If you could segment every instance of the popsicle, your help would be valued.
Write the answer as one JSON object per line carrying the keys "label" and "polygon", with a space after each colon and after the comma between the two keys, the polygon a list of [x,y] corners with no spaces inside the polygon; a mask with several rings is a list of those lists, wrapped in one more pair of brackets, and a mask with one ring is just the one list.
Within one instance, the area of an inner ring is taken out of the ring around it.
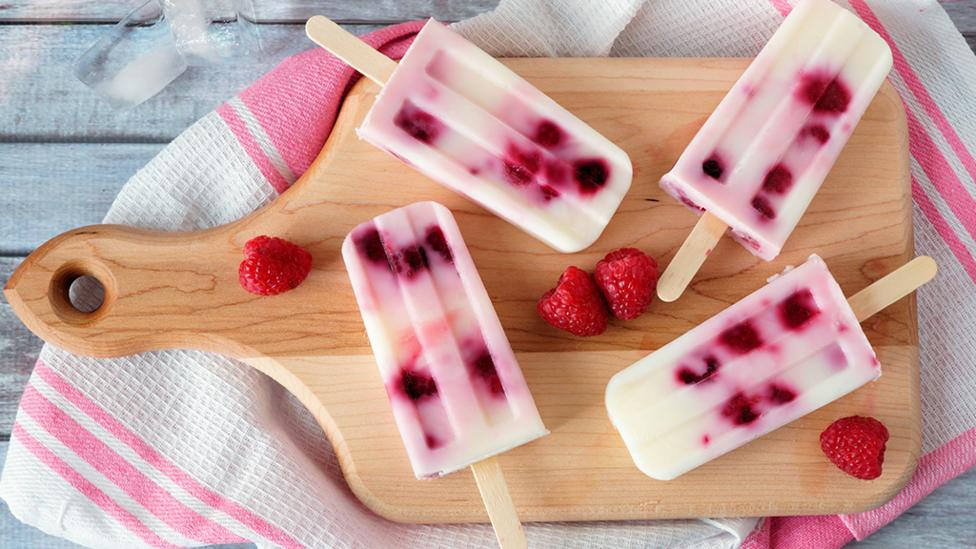
{"label": "popsicle", "polygon": [[803,416],[880,377],[881,366],[859,323],[933,278],[937,269],[933,259],[920,256],[847,300],[821,258],[815,255],[802,265],[772,279],[770,283],[611,378],[605,394],[609,417],[622,437],[638,469],[658,481],[672,479]]}
{"label": "popsicle", "polygon": [[659,296],[667,302],[678,298],[726,229],[750,252],[767,261],[775,258],[812,200],[861,117],[890,70],[893,56],[884,40],[853,14],[828,0],[804,0],[797,5],[703,125],[660,184],[664,190],[703,217],[662,276],[658,286]]}
{"label": "popsicle", "polygon": [[358,136],[404,161],[435,181],[463,195],[560,252],[575,252],[587,247],[599,237],[631,185],[632,167],[628,154],[495,59],[433,19],[428,21],[398,65],[322,16],[309,19],[306,32],[315,41],[384,87],[358,130]]}
{"label": "popsicle", "polygon": [[[342,254],[409,461],[417,478],[435,478],[475,464],[547,434],[524,377],[450,210],[434,202],[419,202],[381,215],[353,229],[343,242]],[[490,462],[475,474],[497,466]]]}

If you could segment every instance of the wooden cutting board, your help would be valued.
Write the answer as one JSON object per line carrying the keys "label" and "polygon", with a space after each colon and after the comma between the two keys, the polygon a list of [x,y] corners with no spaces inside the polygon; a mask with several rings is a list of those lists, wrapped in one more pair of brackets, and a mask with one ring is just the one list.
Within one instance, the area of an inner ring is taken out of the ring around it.
{"label": "wooden cutting board", "polygon": [[[584,253],[561,255],[355,137],[354,130],[372,103],[378,87],[362,80],[346,100],[332,136],[309,171],[274,203],[237,223],[197,233],[164,234],[111,226],[89,226],[59,236],[34,252],[10,279],[5,292],[18,316],[45,340],[77,353],[111,356],[172,347],[204,349],[242,358],[280,382],[310,409],[332,441],[352,491],[371,509],[392,520],[410,522],[485,522],[485,511],[470,473],[461,472],[433,481],[415,481],[397,432],[339,252],[341,240],[354,225],[394,208],[419,200],[438,200],[454,212],[551,435],[502,455],[501,464],[523,521],[811,514],[861,511],[883,503],[901,488],[913,472],[920,450],[919,366],[914,298],[906,298],[863,324],[883,364],[883,378],[818,411],[671,482],[648,479],[634,467],[603,406],[604,387],[611,375],[763,285],[767,277],[817,251],[826,261],[849,296],[906,261],[914,254],[906,126],[901,102],[890,84],[881,90],[778,260],[762,263],[729,239],[722,241],[684,296],[672,305],[658,301],[637,321],[615,322],[600,338],[580,339],[546,326],[535,314],[535,301],[570,263],[589,270],[609,249],[638,246],[666,265],[697,219],[661,191],[657,182],[748,63],[746,59],[520,59],[505,62],[631,154],[636,172],[633,186],[602,238]],[[314,256],[314,271],[298,289],[275,297],[256,297],[241,290],[236,277],[244,241],[258,234],[278,235],[308,248]],[[880,418],[891,432],[882,478],[872,481],[853,480],[830,464],[819,450],[818,435],[832,420],[854,413]],[[93,314],[77,313],[65,298],[69,282],[83,273],[97,276],[106,287],[106,302]]]}

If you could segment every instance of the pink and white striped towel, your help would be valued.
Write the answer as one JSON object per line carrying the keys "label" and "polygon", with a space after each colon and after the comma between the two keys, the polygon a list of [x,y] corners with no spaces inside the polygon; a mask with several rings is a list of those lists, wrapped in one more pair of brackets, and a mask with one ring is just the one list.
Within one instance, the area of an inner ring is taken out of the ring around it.
{"label": "pink and white striped towel", "polygon": [[[347,489],[327,441],[307,412],[277,384],[241,363],[203,352],[169,351],[111,360],[84,359],[46,345],[23,396],[0,485],[0,494],[18,518],[43,530],[93,547],[188,546],[249,540],[263,547],[476,547],[495,543],[486,525],[420,526],[393,524],[368,512]],[[970,103],[976,89],[976,59],[935,0],[850,1],[849,7],[890,42],[896,60],[891,78],[906,104],[910,132],[917,250],[936,257],[942,269],[939,279],[919,292],[923,368],[924,456],[915,477],[901,494],[880,509],[856,515],[767,519],[755,531],[756,520],[740,519],[528,525],[528,537],[533,547],[733,547],[835,547],[868,536],[940,485],[976,463],[976,316],[976,139],[976,112]],[[311,51],[293,57],[214,112],[195,123],[126,184],[105,221],[166,230],[190,230],[222,224],[244,216],[284,191],[309,165],[328,134],[353,71],[322,51]],[[496,56],[747,56],[756,54],[792,6],[785,0],[608,0],[588,3],[535,0],[504,0],[495,11],[458,24],[457,29]],[[420,23],[407,23],[373,33],[368,40],[394,58],[401,56]]]}

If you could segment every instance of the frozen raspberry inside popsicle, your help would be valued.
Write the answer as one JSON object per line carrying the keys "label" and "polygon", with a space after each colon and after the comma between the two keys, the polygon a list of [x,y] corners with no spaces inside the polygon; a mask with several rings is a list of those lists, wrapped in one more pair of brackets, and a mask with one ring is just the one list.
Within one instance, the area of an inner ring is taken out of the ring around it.
{"label": "frozen raspberry inside popsicle", "polygon": [[483,349],[471,363],[474,374],[481,378],[487,386],[493,395],[503,395],[505,392],[495,366],[494,361],[487,349]]}
{"label": "frozen raspberry inside popsicle", "polygon": [[438,225],[434,225],[427,229],[426,237],[426,241],[433,251],[437,252],[446,262],[451,263],[453,262],[453,255],[442,230]]}
{"label": "frozen raspberry inside popsicle", "polygon": [[393,414],[417,478],[437,477],[546,434],[517,361],[454,220],[447,208],[431,202],[422,202],[385,213],[354,229],[343,243],[342,252],[372,348],[387,389]]}
{"label": "frozen raspberry inside popsicle", "polygon": [[588,159],[579,161],[574,164],[574,170],[575,178],[582,194],[593,194],[602,188],[606,183],[609,177],[609,166],[603,159]]}
{"label": "frozen raspberry inside popsicle", "polygon": [[714,153],[702,163],[702,171],[708,176],[716,180],[721,180],[724,170],[724,166],[722,160],[717,154]]}
{"label": "frozen raspberry inside popsicle", "polygon": [[726,403],[722,410],[722,415],[728,419],[736,425],[745,425],[750,424],[759,418],[760,414],[754,407],[758,400],[756,397],[747,397],[744,393],[740,392],[732,396]]}
{"label": "frozen raspberry inside popsicle", "polygon": [[847,85],[842,82],[839,77],[824,71],[807,73],[802,75],[799,90],[800,97],[813,105],[814,111],[836,114],[842,113],[847,110],[851,100],[851,93]]}
{"label": "frozen raspberry inside popsicle", "polygon": [[737,353],[742,354],[747,353],[761,346],[763,342],[761,337],[753,326],[749,321],[744,321],[724,331],[720,337],[720,341],[729,348]]}
{"label": "frozen raspberry inside popsicle", "polygon": [[769,386],[768,400],[774,404],[785,404],[793,401],[796,397],[796,392],[785,386],[774,383]]}
{"label": "frozen raspberry inside popsicle", "polygon": [[821,144],[825,144],[830,138],[830,132],[823,124],[815,124],[814,125],[808,126],[803,129],[801,133],[801,138],[809,136]]}
{"label": "frozen raspberry inside popsicle", "polygon": [[552,148],[559,145],[563,138],[563,132],[556,124],[548,120],[543,120],[538,124],[535,135],[534,141],[546,148]]}
{"label": "frozen raspberry inside popsicle", "polygon": [[394,118],[394,124],[415,139],[428,144],[433,142],[443,130],[443,125],[437,118],[408,101],[402,105],[400,110]]}
{"label": "frozen raspberry inside popsicle", "polygon": [[431,376],[427,373],[420,372],[407,369],[403,369],[400,380],[400,386],[404,394],[412,401],[418,401],[428,397],[432,397],[437,395],[437,385]]}
{"label": "frozen raspberry inside popsicle", "polygon": [[669,480],[800,417],[877,378],[880,373],[872,350],[845,296],[821,259],[813,255],[807,262],[773,279],[770,283],[641,360],[613,376],[606,390],[607,411],[639,468],[654,479]]}
{"label": "frozen raspberry inside popsicle", "polygon": [[678,371],[678,379],[683,383],[687,385],[696,384],[710,379],[718,370],[720,365],[717,359],[713,355],[708,355],[703,360],[704,370],[699,373],[690,367],[686,366],[681,366]]}
{"label": "frozen raspberry inside popsicle", "polygon": [[793,180],[792,174],[787,167],[781,163],[777,164],[768,171],[762,185],[763,190],[771,193],[784,194],[792,186]]}
{"label": "frozen raspberry inside popsicle", "polygon": [[710,213],[728,225],[732,236],[750,251],[767,262],[778,255],[826,177],[859,120],[891,69],[892,58],[888,43],[855,15],[829,0],[806,0],[799,2],[783,24],[710,115],[668,173],[661,178],[661,188],[690,207]]}
{"label": "frozen raspberry inside popsicle", "polygon": [[779,307],[781,319],[786,326],[792,329],[796,329],[805,325],[815,316],[820,312],[816,305],[812,292],[808,289],[803,289],[789,296]]}
{"label": "frozen raspberry inside popsicle", "polygon": [[[358,136],[401,159],[431,179],[463,195],[561,252],[576,252],[596,241],[631,186],[633,167],[627,153],[501,63],[433,19],[424,26],[378,96],[358,131]],[[600,110],[592,113],[599,120]]]}

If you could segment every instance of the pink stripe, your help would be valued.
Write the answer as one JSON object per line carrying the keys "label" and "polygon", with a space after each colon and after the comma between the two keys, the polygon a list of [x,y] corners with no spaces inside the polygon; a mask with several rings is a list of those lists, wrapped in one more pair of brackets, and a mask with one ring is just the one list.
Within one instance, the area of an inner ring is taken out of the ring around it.
{"label": "pink stripe", "polygon": [[912,181],[912,192],[916,204],[948,246],[975,284],[976,282],[976,261],[954,230],[950,227],[929,197],[913,176]]}
{"label": "pink stripe", "polygon": [[[355,71],[341,60],[318,47],[283,60],[276,68],[243,91],[239,96],[258,122],[285,163],[296,176],[301,176],[319,153],[330,134],[345,95],[351,86],[359,77]],[[423,25],[423,21],[412,21],[380,29],[362,37],[364,41],[393,59],[401,58],[415,35]]]}
{"label": "pink stripe", "polygon": [[27,449],[40,461],[46,465],[99,507],[125,527],[150,545],[157,547],[174,548],[178,547],[162,539],[142,523],[138,518],[118,504],[91,482],[86,479],[27,432],[19,423],[15,423],[12,432],[15,440]]}
{"label": "pink stripe", "polygon": [[857,538],[861,540],[896,518],[906,510],[931,493],[934,489],[976,465],[976,428],[972,428],[933,451],[925,455],[919,460],[918,469],[909,484],[891,500],[877,509],[852,515],[841,515],[840,517]]}
{"label": "pink stripe", "polygon": [[46,430],[119,487],[151,513],[183,535],[205,543],[211,544],[248,541],[235,535],[218,524],[197,513],[180,502],[133,466],[41,394],[33,385],[28,384],[19,406]]}
{"label": "pink stripe", "polygon": [[298,541],[241,505],[224,497],[201,484],[189,474],[166,458],[87,396],[43,362],[39,360],[34,371],[49,385],[118,439],[134,450],[141,458],[164,474],[173,482],[204,503],[227,514],[263,537],[284,547],[295,548],[303,547]]}
{"label": "pink stripe", "polygon": [[851,0],[851,5],[862,19],[872,27],[889,45],[892,51],[894,66],[925,111],[945,138],[970,175],[976,180],[976,161],[948,120],[929,93],[917,74],[912,68],[894,40],[888,33],[884,26],[864,0]]}
{"label": "pink stripe", "polygon": [[765,519],[761,527],[752,532],[741,545],[741,549],[805,549],[809,548],[824,549],[840,549],[855,539],[840,519],[834,515],[823,516],[775,517]]}
{"label": "pink stripe", "polygon": [[913,157],[917,160],[933,185],[971,236],[976,240],[976,202],[963,185],[936,145],[911,110],[906,108],[910,145]]}
{"label": "pink stripe", "polygon": [[842,547],[855,538],[861,540],[896,518],[940,486],[976,465],[976,427],[966,431],[942,446],[923,456],[913,477],[902,491],[886,504],[874,510],[852,515],[767,518],[763,525],[749,535],[742,545],[743,549],[767,549],[779,547],[815,547],[827,549]]}
{"label": "pink stripe", "polygon": [[244,122],[229,104],[225,103],[216,110],[228,126],[239,142],[254,162],[262,174],[277,192],[282,193],[290,186],[274,166],[246,127]]}
{"label": "pink stripe", "polygon": [[775,9],[785,18],[791,11],[792,7],[787,0],[770,0],[770,2]]}

